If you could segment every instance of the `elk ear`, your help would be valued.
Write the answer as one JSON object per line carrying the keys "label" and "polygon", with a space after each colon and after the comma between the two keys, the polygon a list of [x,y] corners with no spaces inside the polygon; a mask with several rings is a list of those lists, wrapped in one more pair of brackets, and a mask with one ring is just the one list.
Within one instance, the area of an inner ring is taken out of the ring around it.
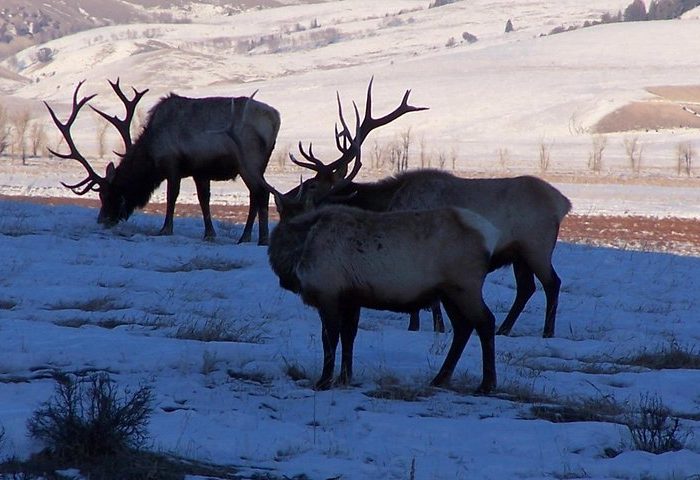
{"label": "elk ear", "polygon": [[280,193],[273,192],[273,195],[275,203],[276,208],[280,216],[282,216],[286,214],[287,213],[287,209],[286,209],[283,195],[279,194]]}
{"label": "elk ear", "polygon": [[106,173],[105,178],[108,183],[112,183],[114,179],[116,173],[116,169],[113,162],[111,162],[107,165],[106,169]]}

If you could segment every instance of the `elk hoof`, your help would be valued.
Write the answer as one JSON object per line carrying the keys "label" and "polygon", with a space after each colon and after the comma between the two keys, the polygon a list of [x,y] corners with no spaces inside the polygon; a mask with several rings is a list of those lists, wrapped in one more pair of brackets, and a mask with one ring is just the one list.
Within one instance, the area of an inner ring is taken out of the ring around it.
{"label": "elk hoof", "polygon": [[214,241],[216,237],[216,233],[214,232],[208,232],[204,234],[203,239],[203,240],[208,242],[212,242]]}
{"label": "elk hoof", "polygon": [[450,378],[444,377],[446,378],[441,378],[440,376],[436,376],[431,382],[430,385],[433,387],[443,388],[447,386],[449,383]]}
{"label": "elk hoof", "polygon": [[328,390],[331,388],[332,384],[332,380],[329,378],[321,378],[316,382],[315,386],[315,390],[320,391]]}
{"label": "elk hoof", "polygon": [[495,386],[496,385],[492,382],[482,382],[482,384],[476,389],[475,394],[480,395],[484,395],[488,394],[492,391]]}
{"label": "elk hoof", "polygon": [[168,228],[170,229],[163,227],[158,233],[159,236],[169,236],[173,235],[173,231],[172,228]]}

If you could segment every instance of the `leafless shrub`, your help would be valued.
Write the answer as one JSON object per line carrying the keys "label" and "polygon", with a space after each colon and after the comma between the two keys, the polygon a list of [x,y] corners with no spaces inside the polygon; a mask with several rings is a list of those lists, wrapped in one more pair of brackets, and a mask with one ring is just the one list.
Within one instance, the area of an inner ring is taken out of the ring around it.
{"label": "leafless shrub", "polygon": [[680,419],[672,416],[669,408],[664,405],[660,397],[647,394],[642,396],[636,411],[629,413],[626,417],[625,423],[632,437],[633,444],[636,449],[656,454],[680,450],[684,447],[690,433],[680,428]]}
{"label": "leafless shrub", "polygon": [[685,142],[677,145],[676,151],[677,155],[677,169],[678,175],[684,174],[690,176],[692,171],[692,167],[694,152],[691,142]]}
{"label": "leafless shrub", "polygon": [[640,173],[642,157],[643,147],[639,142],[638,137],[633,137],[631,138],[625,138],[623,141],[628,160],[633,173],[638,174]]}
{"label": "leafless shrub", "polygon": [[508,149],[506,148],[500,148],[497,150],[497,154],[499,161],[499,165],[502,170],[505,170],[510,159],[510,154]]}
{"label": "leafless shrub", "polygon": [[603,135],[594,135],[592,138],[592,150],[589,155],[588,166],[592,171],[599,174],[602,169],[603,152],[606,146],[607,142],[607,138]]}
{"label": "leafless shrub", "polygon": [[98,125],[96,129],[96,136],[98,151],[98,157],[102,159],[107,152],[106,142],[106,138],[109,125],[106,121],[101,121]]}
{"label": "leafless shrub", "polygon": [[437,162],[440,169],[444,169],[448,159],[446,152],[442,151],[442,150],[438,152],[437,157]]}
{"label": "leafless shrub", "polygon": [[421,134],[420,143],[419,141],[420,149],[420,162],[421,168],[429,168],[431,165],[430,157],[427,152],[427,148],[425,136]]}
{"label": "leafless shrub", "polygon": [[10,136],[11,132],[9,122],[9,116],[6,108],[0,104],[0,154],[2,154],[9,145],[10,141]]}
{"label": "leafless shrub", "polygon": [[39,121],[32,122],[32,125],[29,134],[32,156],[37,157],[41,155],[46,146],[48,139],[45,129],[44,123]]}
{"label": "leafless shrub", "polygon": [[457,43],[454,37],[449,37],[445,44],[445,47],[451,48],[449,47],[454,47]]}
{"label": "leafless shrub", "polygon": [[376,140],[374,140],[370,153],[371,167],[375,169],[379,169],[383,168],[386,152],[387,148],[386,145],[380,143]]}
{"label": "leafless shrub", "polygon": [[341,34],[339,30],[333,27],[329,27],[321,30],[309,32],[308,36],[310,40],[311,46],[316,48],[326,46],[331,44],[336,43],[342,39]]}
{"label": "leafless shrub", "polygon": [[20,155],[22,160],[23,165],[26,164],[27,149],[26,148],[26,140],[29,124],[31,120],[31,114],[27,108],[16,113],[12,118],[12,122],[14,134],[13,149],[14,153]]}
{"label": "leafless shrub", "polygon": [[550,166],[551,162],[551,151],[552,143],[550,142],[548,143],[544,138],[540,141],[539,148],[539,164],[541,173],[547,172]]}
{"label": "leafless shrub", "polygon": [[574,135],[581,134],[585,133],[586,128],[582,126],[580,120],[578,119],[578,115],[575,111],[570,117],[568,126],[570,134]]}
{"label": "leafless shrub", "polygon": [[391,165],[393,171],[398,172],[405,170],[404,166],[403,157],[403,149],[401,144],[398,139],[393,141],[386,145],[385,150],[388,157],[389,164]]}
{"label": "leafless shrub", "polygon": [[40,408],[34,412],[28,423],[30,435],[42,441],[53,454],[68,461],[83,460],[116,453],[126,450],[142,448],[148,438],[147,427],[152,410],[153,396],[150,387],[142,386],[133,393],[126,389],[121,395],[107,374],[101,373],[79,380],[66,376],[58,377],[54,396],[42,404]]}
{"label": "leafless shrub", "polygon": [[399,160],[400,166],[400,170],[408,170],[409,154],[412,139],[411,136],[411,128],[409,127],[399,134],[400,154]]}

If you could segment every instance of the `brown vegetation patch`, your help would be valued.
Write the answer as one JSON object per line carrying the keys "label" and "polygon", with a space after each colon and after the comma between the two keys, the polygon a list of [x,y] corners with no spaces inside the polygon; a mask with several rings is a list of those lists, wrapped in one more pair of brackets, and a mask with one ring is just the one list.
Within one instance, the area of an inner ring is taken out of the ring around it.
{"label": "brown vegetation patch", "polygon": [[[629,216],[598,216],[569,214],[564,220],[560,232],[560,239],[567,242],[587,244],[634,250],[656,251],[692,255],[700,255],[700,219],[689,218]],[[46,205],[79,205],[99,209],[99,200],[94,199],[59,197],[25,197],[0,195],[0,199],[38,203]],[[212,205],[212,215],[215,220],[237,223],[244,223],[247,215],[248,207],[244,205]],[[200,207],[196,204],[177,204],[176,211],[178,216],[202,217]],[[143,212],[165,215],[165,203],[149,203]],[[278,217],[275,208],[270,208],[270,219],[276,221]]]}
{"label": "brown vegetation patch", "polygon": [[659,98],[647,101],[632,102],[606,115],[593,126],[593,131],[597,133],[607,133],[629,131],[654,131],[664,129],[693,128],[700,128],[700,118],[684,110],[683,106],[696,111],[700,109],[697,105],[700,101],[700,86],[656,86],[647,88],[646,90]]}

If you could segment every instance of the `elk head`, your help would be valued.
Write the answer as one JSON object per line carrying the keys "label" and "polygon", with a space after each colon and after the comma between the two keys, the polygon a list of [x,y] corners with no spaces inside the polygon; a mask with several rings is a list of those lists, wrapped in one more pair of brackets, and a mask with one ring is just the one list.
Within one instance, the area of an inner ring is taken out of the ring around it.
{"label": "elk head", "polygon": [[[87,170],[87,177],[78,183],[72,184],[60,183],[77,195],[81,196],[91,191],[98,192],[101,203],[101,207],[98,217],[98,223],[110,227],[129,216],[125,203],[123,195],[114,183],[116,168],[112,161],[107,165],[104,177],[97,174],[89,162],[79,151],[72,138],[71,129],[82,107],[97,95],[95,94],[78,99],[79,91],[85,80],[78,83],[73,94],[72,108],[70,116],[64,123],[60,121],[52,108],[44,102],[54,122],[68,145],[69,152],[64,154],[48,149],[51,154],[59,158],[76,160]],[[117,78],[116,82],[109,81],[112,88],[125,106],[126,110],[124,118],[120,119],[116,116],[111,116],[91,106],[90,107],[114,126],[120,134],[124,142],[124,153],[115,153],[122,158],[131,150],[133,145],[130,132],[130,126],[135,112],[136,106],[148,89],[139,92],[135,88],[133,98],[129,99],[122,91]]]}
{"label": "elk head", "polygon": [[[372,118],[372,78],[369,83],[366,96],[364,117],[361,122],[357,106],[353,101],[356,120],[356,131],[353,137],[344,118],[340,96],[336,93],[340,122],[342,129],[338,131],[338,124],[335,125],[335,137],[336,147],[342,155],[327,165],[313,154],[311,143],[305,151],[300,141],[298,147],[305,161],[297,160],[293,154],[289,153],[291,161],[297,165],[315,172],[315,176],[307,180],[287,194],[287,198],[292,197],[297,197],[311,203],[318,204],[328,200],[338,195],[352,183],[352,179],[356,176],[361,166],[360,161],[360,152],[363,141],[372,130],[390,123],[406,113],[425,110],[429,107],[416,107],[408,104],[408,100],[411,90],[406,90],[401,103],[398,107],[388,114],[378,118]],[[349,163],[355,159],[355,164],[351,173],[347,174]]]}

